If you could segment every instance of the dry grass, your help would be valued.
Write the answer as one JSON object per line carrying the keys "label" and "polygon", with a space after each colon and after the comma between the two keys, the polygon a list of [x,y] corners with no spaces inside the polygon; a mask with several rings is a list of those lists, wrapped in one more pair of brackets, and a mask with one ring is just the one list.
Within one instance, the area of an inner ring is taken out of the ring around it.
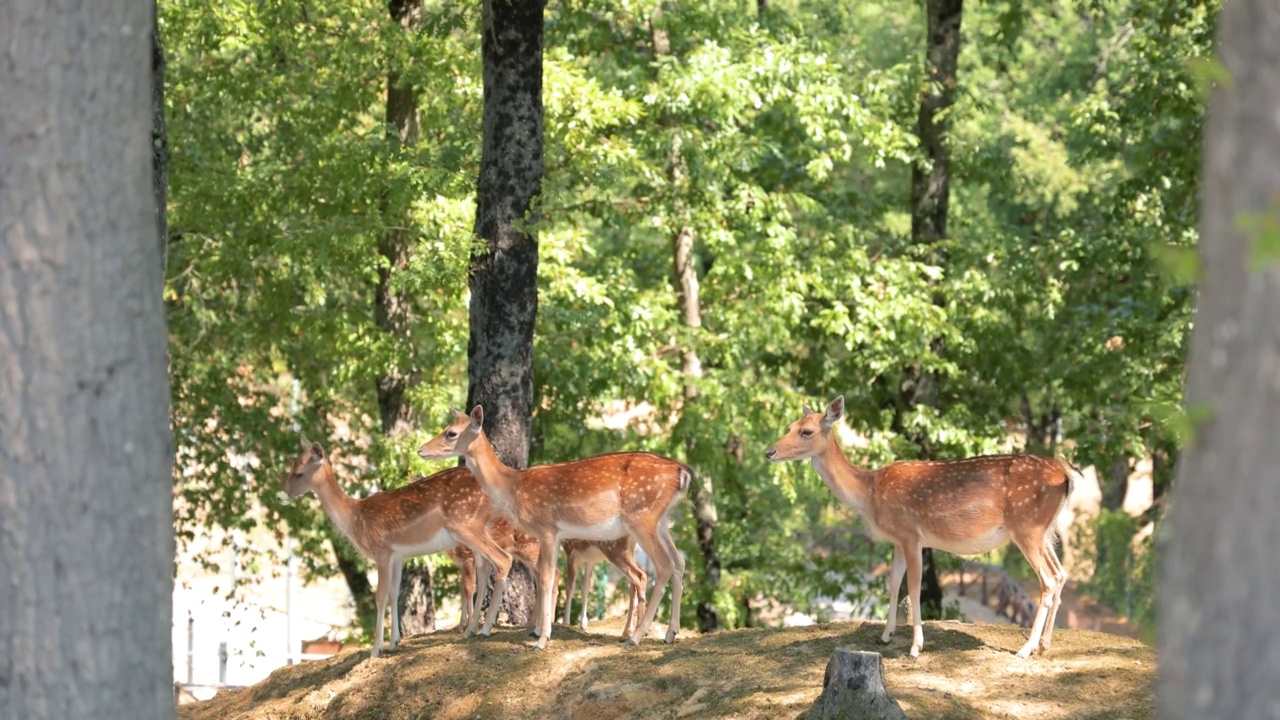
{"label": "dry grass", "polygon": [[463,640],[451,630],[412,638],[381,659],[369,659],[367,650],[349,652],[328,660],[280,669],[257,686],[180,708],[180,720],[224,720],[470,718],[796,718],[805,714],[820,690],[825,663],[837,646],[883,651],[888,687],[911,718],[1146,718],[1154,716],[1155,656],[1153,650],[1132,639],[1086,631],[1056,630],[1050,655],[1023,661],[1012,655],[1023,643],[1023,632],[1014,626],[944,622],[925,624],[925,650],[917,661],[906,656],[911,629],[901,627],[890,646],[879,645],[880,623],[837,623],[790,629],[754,629],[684,637],[672,648],[652,639],[638,648],[622,647],[615,638],[621,624],[615,620],[596,624],[590,634],[557,625],[547,652],[528,650],[522,631],[504,628],[488,639]]}

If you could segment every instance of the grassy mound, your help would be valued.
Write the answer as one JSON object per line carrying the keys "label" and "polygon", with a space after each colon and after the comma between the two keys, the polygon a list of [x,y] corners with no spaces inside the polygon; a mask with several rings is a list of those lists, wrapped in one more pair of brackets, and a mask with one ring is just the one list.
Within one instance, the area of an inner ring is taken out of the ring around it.
{"label": "grassy mound", "polygon": [[1023,631],[1014,626],[947,622],[925,623],[925,649],[917,661],[907,657],[911,629],[900,627],[891,645],[879,645],[880,623],[833,623],[802,628],[741,630],[702,636],[686,634],[672,647],[653,639],[635,649],[619,644],[620,621],[593,625],[591,634],[557,625],[545,653],[528,650],[523,632],[502,628],[492,638],[463,640],[451,630],[412,638],[377,660],[365,650],[278,670],[259,685],[180,708],[179,720],[274,720],[322,718],[364,719],[559,718],[590,720],[601,718],[796,718],[804,715],[820,691],[826,661],[836,647],[882,651],[888,688],[910,718],[1145,718],[1154,716],[1156,669],[1154,650],[1132,639],[1095,632],[1056,630],[1051,654],[1023,661],[1013,655],[1024,641]]}

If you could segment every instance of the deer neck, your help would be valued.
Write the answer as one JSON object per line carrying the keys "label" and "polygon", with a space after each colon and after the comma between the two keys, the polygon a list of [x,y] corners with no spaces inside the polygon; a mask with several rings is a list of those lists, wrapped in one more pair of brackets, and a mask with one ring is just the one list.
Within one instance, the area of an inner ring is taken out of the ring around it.
{"label": "deer neck", "polygon": [[857,467],[848,460],[833,436],[828,443],[823,453],[811,459],[811,464],[827,486],[840,501],[856,510],[866,518],[870,518],[870,498],[874,480],[874,473]]}
{"label": "deer neck", "polygon": [[485,493],[506,512],[513,508],[515,491],[520,479],[520,472],[508,466],[498,457],[485,433],[481,432],[477,438],[471,442],[463,456],[465,463]]}
{"label": "deer neck", "polygon": [[329,462],[325,460],[317,473],[318,477],[314,485],[314,490],[331,522],[336,526],[347,536],[351,537],[357,512],[358,501],[347,494],[341,487],[337,481],[336,476]]}

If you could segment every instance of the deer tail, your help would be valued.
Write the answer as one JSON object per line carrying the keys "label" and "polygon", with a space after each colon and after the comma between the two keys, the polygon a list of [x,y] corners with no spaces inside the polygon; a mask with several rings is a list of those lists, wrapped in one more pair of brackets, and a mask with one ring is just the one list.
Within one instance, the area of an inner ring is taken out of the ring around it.
{"label": "deer tail", "polygon": [[683,493],[687,491],[693,479],[693,475],[692,471],[688,466],[681,464],[677,474],[677,491]]}

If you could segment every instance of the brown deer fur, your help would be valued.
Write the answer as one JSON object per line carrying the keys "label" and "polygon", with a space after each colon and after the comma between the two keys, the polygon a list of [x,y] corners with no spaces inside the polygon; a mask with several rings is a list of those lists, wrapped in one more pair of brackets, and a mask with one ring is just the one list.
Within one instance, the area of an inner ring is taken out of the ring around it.
{"label": "brown deer fur", "polygon": [[824,413],[805,408],[802,418],[791,425],[786,435],[765,453],[774,462],[808,459],[825,483],[841,502],[854,508],[868,524],[874,537],[894,543],[894,559],[889,580],[889,614],[881,642],[888,643],[895,628],[898,594],[904,572],[907,576],[913,627],[912,657],[924,646],[919,602],[922,548],[928,547],[963,555],[986,553],[1012,540],[1023,553],[1039,578],[1041,590],[1040,602],[1028,641],[1017,654],[1022,657],[1048,650],[1063,585],[1067,577],[1053,550],[1056,517],[1065,506],[1079,472],[1064,460],[1025,455],[994,455],[947,462],[903,461],[875,470],[863,470],[848,462],[831,430],[843,415],[843,396],[834,399]]}
{"label": "brown deer fur", "polygon": [[[374,560],[377,570],[375,637],[372,658],[381,655],[385,610],[389,597],[392,603],[392,649],[400,641],[398,591],[404,559],[447,550],[461,544],[492,565],[503,583],[511,566],[512,556],[492,539],[485,525],[493,512],[490,502],[466,467],[451,468],[390,491],[376,493],[364,498],[352,498],[339,485],[323,448],[301,437],[301,451],[282,480],[285,491],[292,498],[314,491],[332,523],[366,556]],[[493,603],[481,634],[489,635],[498,606]],[[478,617],[471,616],[467,636],[475,633]]]}
{"label": "brown deer fur", "polygon": [[684,563],[669,533],[669,515],[692,481],[691,471],[682,463],[648,453],[615,453],[577,461],[516,470],[501,463],[483,431],[483,409],[477,405],[469,415],[456,412],[454,420],[445,430],[420,448],[419,455],[430,460],[461,456],[495,506],[519,529],[539,539],[540,559],[538,572],[540,632],[535,648],[545,648],[554,615],[556,550],[560,538],[605,541],[632,536],[655,563],[657,582],[644,615],[628,643],[635,644],[646,636],[668,582],[672,585],[671,621],[665,640],[673,643],[679,628],[679,609],[683,586]]}

